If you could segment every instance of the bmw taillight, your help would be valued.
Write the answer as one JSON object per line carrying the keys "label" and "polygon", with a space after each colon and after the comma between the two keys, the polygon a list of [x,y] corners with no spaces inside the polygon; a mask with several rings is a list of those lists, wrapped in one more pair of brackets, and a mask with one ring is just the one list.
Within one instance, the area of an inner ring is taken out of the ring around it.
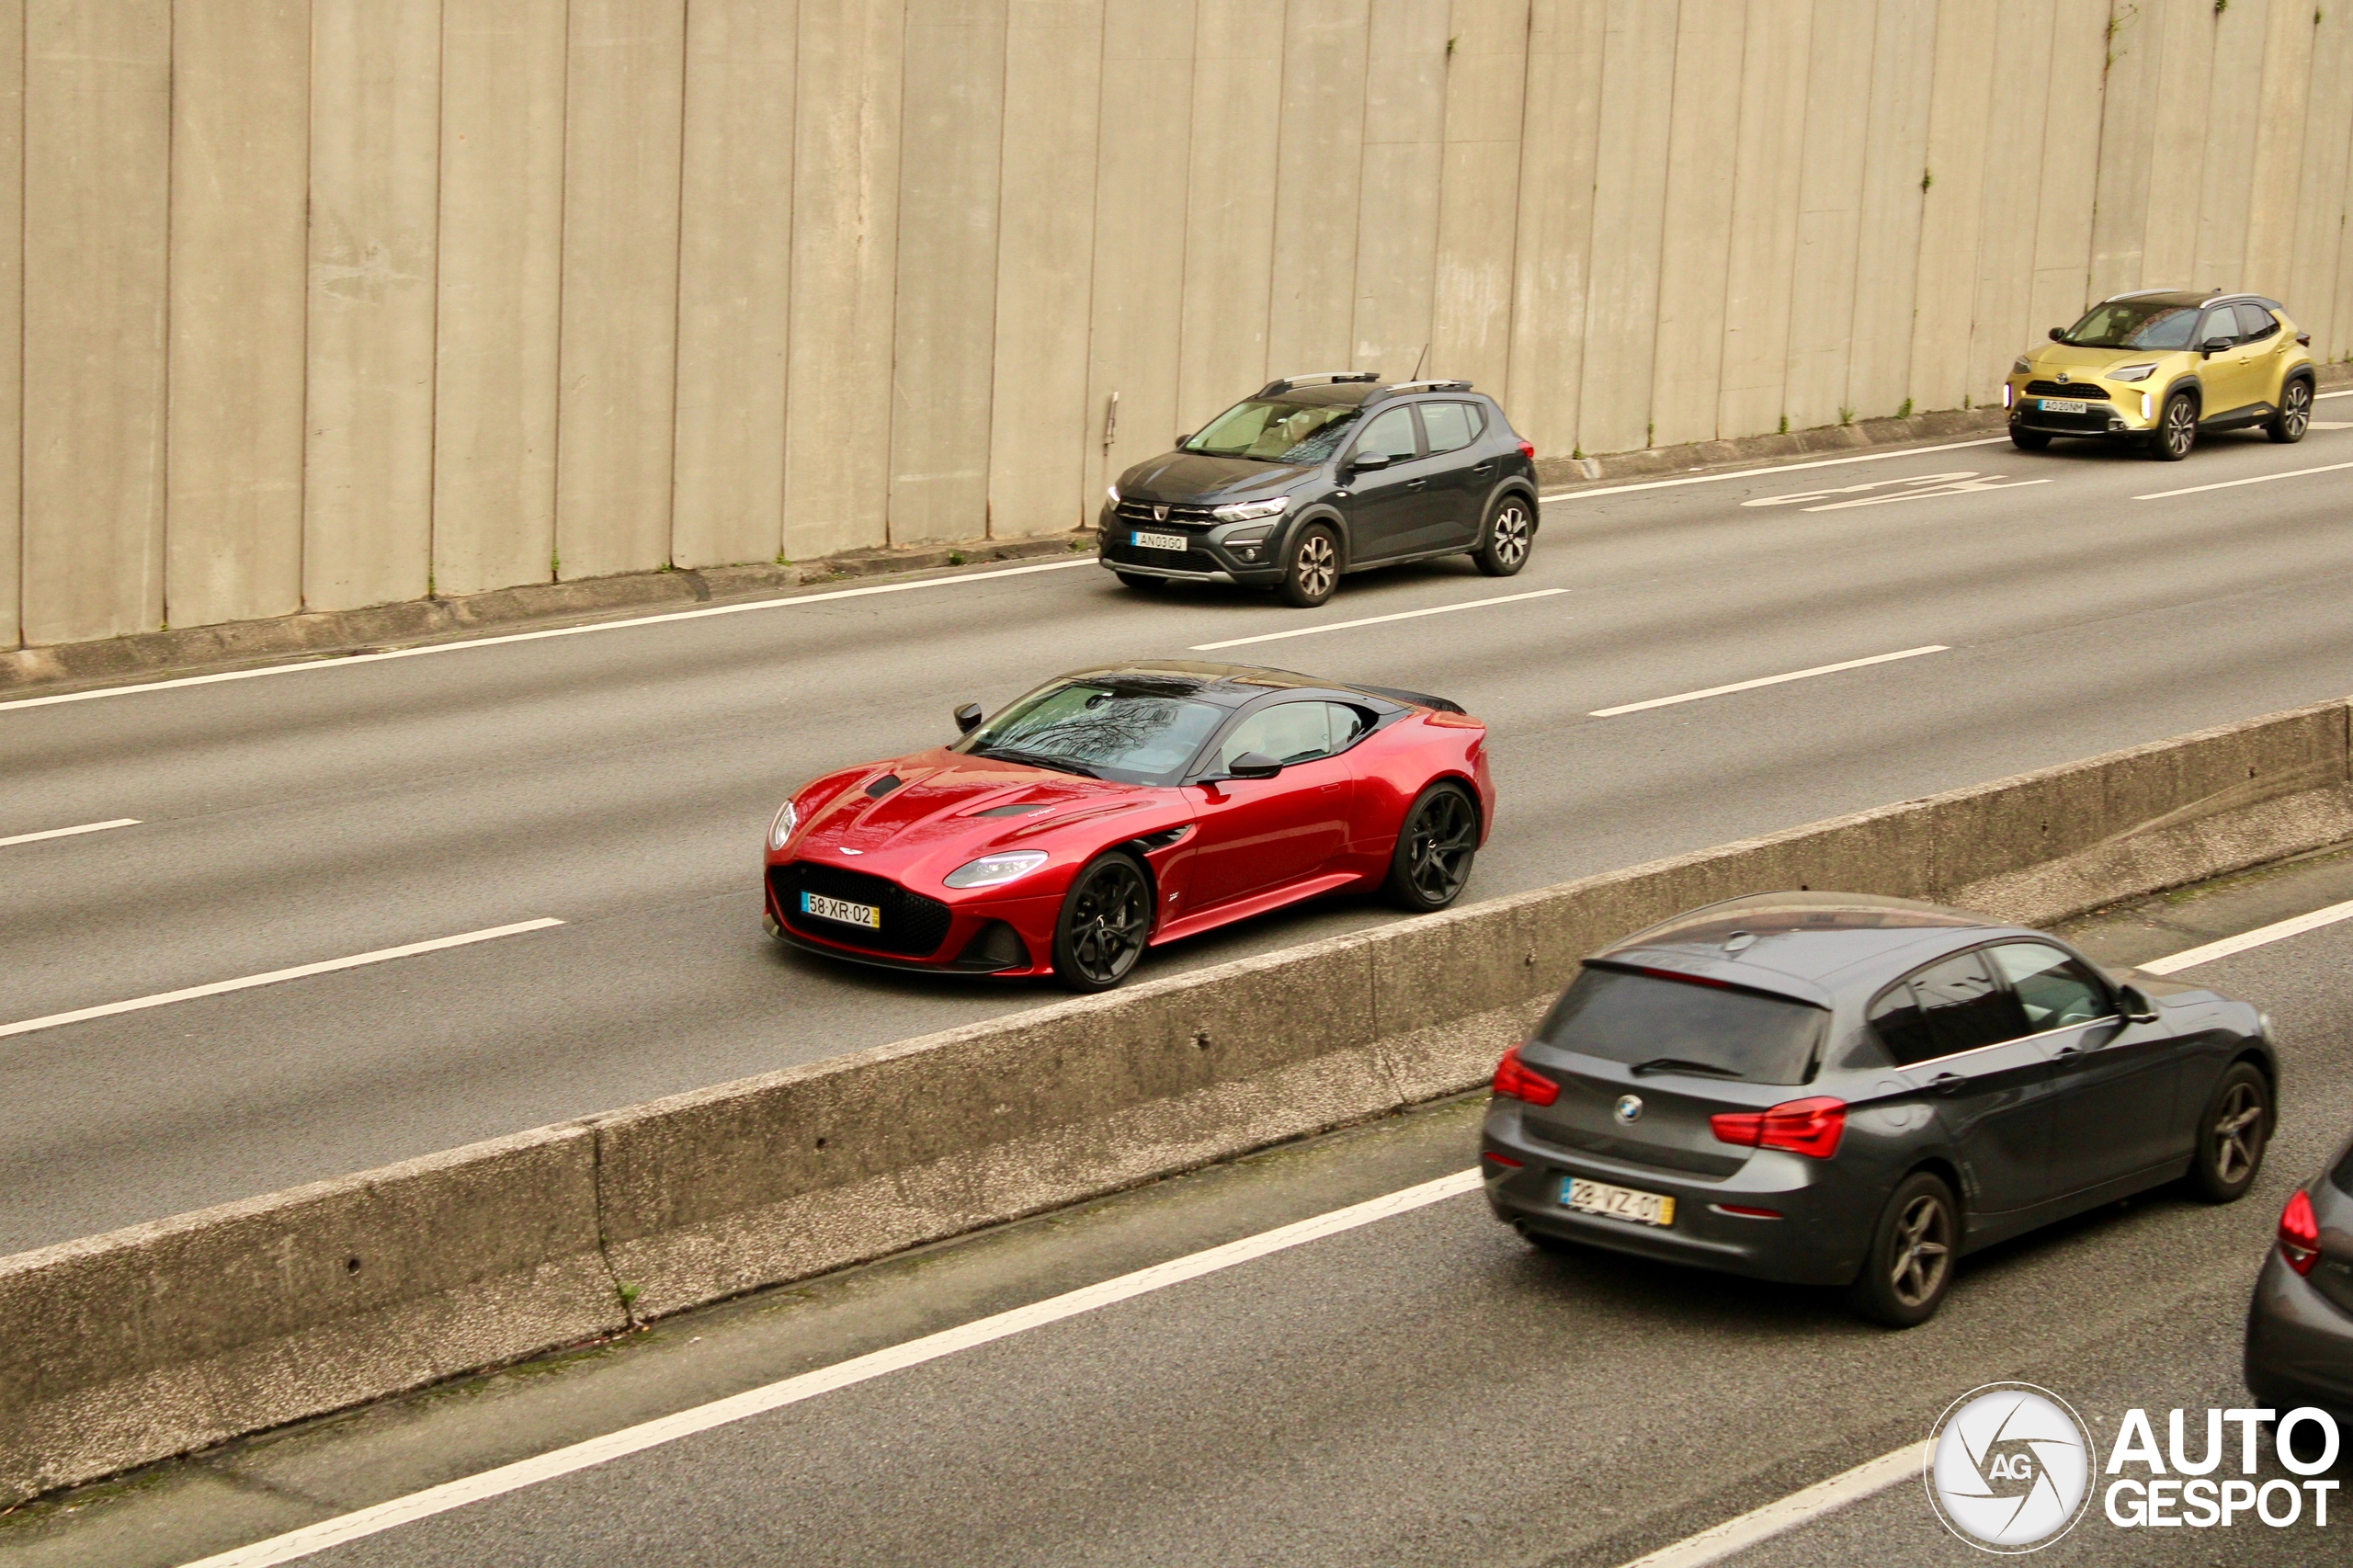
{"label": "bmw taillight", "polygon": [[1831,1096],[1816,1096],[1784,1103],[1763,1112],[1722,1113],[1710,1117],[1711,1129],[1717,1141],[1739,1146],[1783,1149],[1811,1157],[1824,1159],[1834,1156],[1842,1140],[1847,1110],[1846,1102]]}
{"label": "bmw taillight", "polygon": [[2301,1188],[2291,1193],[2279,1222],[2278,1242],[2282,1257],[2300,1276],[2309,1275],[2319,1255],[2319,1230],[2315,1215],[2306,1193]]}
{"label": "bmw taillight", "polygon": [[1495,1095],[1514,1098],[1540,1107],[1553,1105],[1561,1090],[1558,1085],[1526,1067],[1521,1059],[1519,1047],[1514,1046],[1504,1054],[1495,1074],[1492,1088]]}

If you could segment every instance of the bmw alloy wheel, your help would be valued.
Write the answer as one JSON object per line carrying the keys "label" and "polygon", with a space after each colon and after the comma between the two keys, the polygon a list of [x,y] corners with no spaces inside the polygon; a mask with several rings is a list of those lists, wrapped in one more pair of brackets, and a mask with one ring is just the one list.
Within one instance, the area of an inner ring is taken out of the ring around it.
{"label": "bmw alloy wheel", "polygon": [[1940,1196],[1930,1191],[1915,1196],[1900,1217],[1891,1263],[1890,1281],[1893,1293],[1904,1306],[1915,1309],[1938,1298],[1951,1263],[1951,1215]]}
{"label": "bmw alloy wheel", "polygon": [[2226,1185],[2235,1186],[2245,1178],[2258,1161],[2266,1113],[2260,1092],[2254,1084],[2243,1081],[2230,1085],[2209,1133],[2213,1141],[2211,1158],[2215,1175]]}

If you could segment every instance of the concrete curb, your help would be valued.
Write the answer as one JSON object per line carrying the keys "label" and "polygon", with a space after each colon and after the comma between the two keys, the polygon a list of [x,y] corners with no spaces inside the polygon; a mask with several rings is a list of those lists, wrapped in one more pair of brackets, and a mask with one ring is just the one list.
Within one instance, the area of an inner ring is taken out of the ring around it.
{"label": "concrete curb", "polygon": [[1694,905],[1743,892],[1803,887],[1928,897],[2034,924],[2353,838],[2352,705],[2333,701],[1849,816],[745,1080],[390,1167],[0,1260],[0,1312],[14,1329],[0,1349],[0,1500],[22,1498],[767,1285],[801,1278],[1471,1087],[1596,946]]}

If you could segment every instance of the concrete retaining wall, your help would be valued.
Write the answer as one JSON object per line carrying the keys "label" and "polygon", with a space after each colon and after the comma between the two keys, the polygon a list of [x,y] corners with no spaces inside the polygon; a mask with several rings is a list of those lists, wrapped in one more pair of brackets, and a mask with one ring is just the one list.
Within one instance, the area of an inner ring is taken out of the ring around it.
{"label": "concrete retaining wall", "polygon": [[2031,924],[2353,837],[2347,703],[2335,701],[1041,1009],[0,1261],[0,1498],[13,1499],[570,1342],[765,1285],[800,1278],[1475,1085],[1587,951],[1682,909],[1742,893],[1802,886],[1937,899]]}

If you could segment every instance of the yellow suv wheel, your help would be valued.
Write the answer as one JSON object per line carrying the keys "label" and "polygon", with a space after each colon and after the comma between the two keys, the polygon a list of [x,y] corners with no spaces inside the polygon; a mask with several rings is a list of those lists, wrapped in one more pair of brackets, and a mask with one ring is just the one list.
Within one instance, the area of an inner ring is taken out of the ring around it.
{"label": "yellow suv wheel", "polygon": [[2313,396],[2312,384],[2301,379],[2289,381],[2283,389],[2279,411],[2266,426],[2267,435],[2276,443],[2291,444],[2301,440],[2309,426]]}
{"label": "yellow suv wheel", "polygon": [[2151,442],[2151,455],[2160,461],[2177,461],[2187,457],[2195,444],[2198,432],[2199,406],[2195,396],[2187,391],[2177,391],[2167,397],[2160,413],[2155,432]]}

